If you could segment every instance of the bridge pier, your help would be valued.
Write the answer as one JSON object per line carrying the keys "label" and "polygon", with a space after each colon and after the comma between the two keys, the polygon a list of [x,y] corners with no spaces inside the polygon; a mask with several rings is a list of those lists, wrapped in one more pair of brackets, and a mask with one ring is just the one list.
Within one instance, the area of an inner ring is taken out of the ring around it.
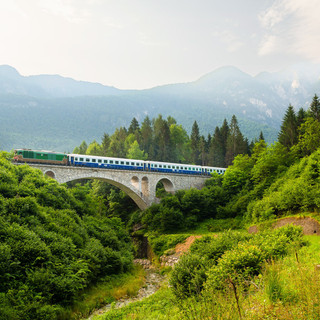
{"label": "bridge pier", "polygon": [[119,188],[129,195],[141,210],[146,209],[154,203],[158,203],[159,200],[156,196],[156,186],[158,182],[162,182],[166,191],[173,193],[178,190],[185,189],[195,188],[199,189],[203,187],[208,176],[187,175],[170,173],[166,173],[139,171],[105,169],[81,167],[64,166],[37,164],[29,164],[30,166],[41,170],[46,175],[56,180],[60,183],[65,183],[71,181],[85,179],[98,179],[109,183]]}

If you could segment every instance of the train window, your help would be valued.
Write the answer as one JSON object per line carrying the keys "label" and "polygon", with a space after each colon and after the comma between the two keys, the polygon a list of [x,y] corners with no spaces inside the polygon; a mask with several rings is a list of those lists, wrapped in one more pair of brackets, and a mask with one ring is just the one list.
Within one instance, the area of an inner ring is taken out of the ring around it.
{"label": "train window", "polygon": [[108,163],[108,161],[106,160],[103,161],[104,163]]}
{"label": "train window", "polygon": [[183,168],[186,170],[187,170],[187,167]]}
{"label": "train window", "polygon": [[136,164],[133,162],[131,162],[131,165],[134,166]]}
{"label": "train window", "polygon": [[93,161],[95,164],[96,160],[97,159],[92,159],[92,163]]}
{"label": "train window", "polygon": [[126,162],[126,165],[130,165],[130,163],[128,162]]}
{"label": "train window", "polygon": [[98,163],[102,163],[102,160],[100,159],[98,159]]}
{"label": "train window", "polygon": [[111,161],[108,163],[113,164],[113,160],[109,160]]}
{"label": "train window", "polygon": [[169,166],[168,164],[168,168],[171,168],[170,164]]}
{"label": "train window", "polygon": [[75,161],[78,161],[78,158],[75,158]]}
{"label": "train window", "polygon": [[[192,168],[193,171],[195,171],[195,168]],[[191,168],[188,169],[191,170]]]}
{"label": "train window", "polygon": [[163,164],[163,168],[166,168],[168,166],[164,165]]}
{"label": "train window", "polygon": [[172,166],[172,169],[175,169],[175,166]]}
{"label": "train window", "polygon": [[119,164],[119,161],[115,161],[115,164]]}
{"label": "train window", "polygon": [[140,166],[140,163],[137,163],[137,166]]}
{"label": "train window", "polygon": [[80,158],[80,161],[84,161],[84,158]]}
{"label": "train window", "polygon": [[155,164],[154,167],[157,168],[157,164]]}
{"label": "train window", "polygon": [[120,164],[123,165],[124,165],[124,161],[121,161]]}
{"label": "train window", "polygon": [[159,165],[159,168],[162,168],[162,165]]}

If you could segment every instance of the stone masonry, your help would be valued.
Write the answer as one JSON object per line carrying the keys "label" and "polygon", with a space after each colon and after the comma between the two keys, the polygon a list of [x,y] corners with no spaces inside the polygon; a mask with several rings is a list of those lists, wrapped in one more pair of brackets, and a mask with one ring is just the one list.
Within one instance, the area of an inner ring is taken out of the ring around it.
{"label": "stone masonry", "polygon": [[156,186],[158,182],[162,182],[166,191],[173,193],[178,190],[185,189],[195,188],[199,189],[203,187],[207,176],[184,175],[180,174],[139,171],[119,170],[79,167],[47,165],[38,164],[28,164],[33,167],[39,169],[48,176],[55,179],[60,183],[64,183],[75,180],[86,179],[99,179],[107,182],[121,189],[133,199],[140,209],[145,209],[153,203],[159,202],[159,200],[156,196]]}

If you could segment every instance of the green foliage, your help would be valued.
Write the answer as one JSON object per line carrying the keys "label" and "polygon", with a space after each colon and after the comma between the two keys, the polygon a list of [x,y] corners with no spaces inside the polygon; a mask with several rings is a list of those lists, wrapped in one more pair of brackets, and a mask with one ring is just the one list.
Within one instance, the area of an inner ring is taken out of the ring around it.
{"label": "green foliage", "polygon": [[101,215],[106,209],[96,196],[92,193],[87,185],[78,185],[71,189],[43,176],[41,172],[26,166],[15,166],[3,158],[0,161],[0,315],[1,319],[58,319],[63,307],[71,305],[81,294],[83,290],[94,283],[102,277],[128,270],[132,264],[132,245],[121,221],[116,218],[111,219]]}
{"label": "green foliage", "polygon": [[148,240],[153,251],[156,255],[160,256],[164,254],[167,250],[175,247],[178,243],[182,243],[188,236],[189,235],[178,234],[176,235],[162,235],[158,236],[152,235],[148,236]]}
{"label": "green foliage", "polygon": [[141,223],[149,230],[157,231],[166,233],[177,230],[182,230],[186,228],[193,228],[195,224],[209,218],[215,217],[217,212],[217,208],[226,202],[226,195],[221,187],[216,185],[219,183],[211,182],[212,186],[206,187],[201,190],[194,189],[177,191],[175,195],[170,194],[161,199],[160,204],[154,204],[143,212],[141,216]]}
{"label": "green foliage", "polygon": [[185,298],[192,295],[200,293],[206,280],[206,273],[205,260],[201,257],[197,255],[193,254],[186,254],[181,257],[178,264],[175,267],[171,275],[170,281],[174,294],[179,298]]}
{"label": "green foliage", "polygon": [[298,142],[292,149],[292,153],[298,158],[309,155],[315,151],[320,147],[320,122],[312,117],[308,117],[305,122],[301,124],[299,131],[299,135]]}
{"label": "green foliage", "polygon": [[174,293],[178,298],[185,298],[194,294],[200,294],[203,289],[207,291],[221,289],[225,289],[231,284],[236,288],[241,282],[243,286],[253,277],[261,273],[262,268],[266,261],[276,260],[288,254],[291,248],[297,249],[306,244],[302,239],[302,231],[301,227],[289,226],[275,230],[253,235],[242,233],[229,231],[221,234],[217,237],[206,236],[196,240],[192,246],[189,253],[182,258],[180,260],[173,271],[170,282]]}
{"label": "green foliage", "polygon": [[213,232],[219,232],[227,230],[234,230],[243,229],[244,227],[243,221],[242,217],[235,217],[237,218],[221,219],[212,219],[207,223],[207,227],[208,231]]}
{"label": "green foliage", "polygon": [[289,149],[294,145],[296,144],[298,136],[298,124],[296,115],[294,109],[292,105],[289,105],[289,106],[284,117],[278,137],[278,140],[281,144]]}

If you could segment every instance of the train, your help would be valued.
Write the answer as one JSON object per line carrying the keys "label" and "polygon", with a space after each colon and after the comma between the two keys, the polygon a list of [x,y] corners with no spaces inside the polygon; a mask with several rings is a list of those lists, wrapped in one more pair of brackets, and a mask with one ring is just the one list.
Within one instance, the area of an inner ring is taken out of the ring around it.
{"label": "train", "polygon": [[156,161],[142,160],[119,158],[88,155],[73,154],[69,154],[51,151],[26,149],[16,149],[14,152],[14,162],[21,163],[35,163],[53,165],[58,165],[107,169],[127,170],[157,172],[172,173],[194,175],[210,175],[213,173],[224,174],[226,168],[204,166]]}

